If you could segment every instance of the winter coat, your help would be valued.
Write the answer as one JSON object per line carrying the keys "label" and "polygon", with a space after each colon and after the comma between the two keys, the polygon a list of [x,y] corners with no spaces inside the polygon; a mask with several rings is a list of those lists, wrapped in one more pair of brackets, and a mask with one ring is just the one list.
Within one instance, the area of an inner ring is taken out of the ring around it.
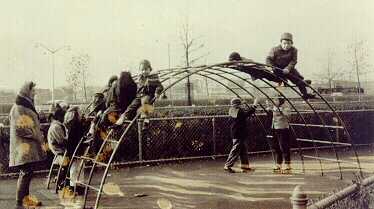
{"label": "winter coat", "polygon": [[251,116],[255,111],[255,106],[250,106],[249,108],[239,107],[241,106],[237,107],[230,107],[229,112],[229,114],[233,120],[232,124],[231,125],[231,137],[234,139],[244,139],[247,137],[248,133],[247,118]]}
{"label": "winter coat", "polygon": [[151,74],[147,76],[144,76],[142,73],[139,78],[138,87],[138,95],[139,97],[148,96],[152,99],[155,95],[156,94],[160,94],[163,90],[164,89],[159,79],[159,78],[158,74]]}
{"label": "winter coat", "polygon": [[288,118],[289,114],[289,109],[281,106],[282,107],[276,108],[278,107],[274,106],[272,111],[273,113],[272,124],[272,128],[275,129],[287,129],[289,128],[289,124],[287,116]]}
{"label": "winter coat", "polygon": [[48,136],[47,134],[48,144],[50,149],[56,156],[56,154],[60,154],[60,155],[64,153],[66,149],[67,143],[67,138],[66,131],[64,126],[60,121],[56,120],[52,120],[52,121],[48,130]]}
{"label": "winter coat", "polygon": [[294,69],[295,69],[295,65],[297,64],[297,50],[295,47],[291,47],[291,48],[287,50],[283,50],[281,46],[280,45],[271,49],[270,53],[269,54],[266,58],[266,64],[274,66],[282,69],[286,68],[290,70],[290,71]]}
{"label": "winter coat", "polygon": [[26,164],[39,162],[45,160],[46,156],[46,151],[43,150],[42,146],[44,142],[43,136],[40,128],[40,124],[39,119],[34,107],[33,102],[31,99],[18,95],[17,97],[16,104],[13,105],[10,112],[10,139],[9,162],[9,167],[25,165]]}
{"label": "winter coat", "polygon": [[80,116],[78,111],[78,107],[72,107],[67,110],[67,111],[64,118],[64,124],[66,128],[68,141],[67,148],[68,156],[72,155],[80,140],[83,137],[85,128],[83,125],[81,119],[80,121]]}
{"label": "winter coat", "polygon": [[126,71],[122,71],[119,77],[116,87],[115,92],[117,96],[119,107],[121,111],[125,111],[135,98],[137,93],[137,86],[130,73]]}
{"label": "winter coat", "polygon": [[115,90],[116,90],[117,82],[114,82],[111,87],[107,90],[105,100],[106,108],[112,107],[114,109],[118,109],[118,97]]}

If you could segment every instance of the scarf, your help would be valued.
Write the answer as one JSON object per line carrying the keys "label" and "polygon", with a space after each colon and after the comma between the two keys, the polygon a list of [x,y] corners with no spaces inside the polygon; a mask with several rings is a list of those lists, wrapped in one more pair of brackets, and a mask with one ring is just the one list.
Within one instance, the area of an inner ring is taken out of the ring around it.
{"label": "scarf", "polygon": [[16,98],[16,102],[14,102],[18,105],[20,105],[24,107],[32,110],[37,116],[39,119],[39,116],[35,108],[33,101],[29,98],[18,94]]}

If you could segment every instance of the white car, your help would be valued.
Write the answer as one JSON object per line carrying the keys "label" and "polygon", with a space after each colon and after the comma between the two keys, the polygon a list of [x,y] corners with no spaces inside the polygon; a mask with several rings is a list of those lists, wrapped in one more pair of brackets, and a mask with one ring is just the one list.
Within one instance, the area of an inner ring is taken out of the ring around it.
{"label": "white car", "polygon": [[330,95],[334,97],[339,97],[343,96],[343,93],[341,92],[334,92]]}

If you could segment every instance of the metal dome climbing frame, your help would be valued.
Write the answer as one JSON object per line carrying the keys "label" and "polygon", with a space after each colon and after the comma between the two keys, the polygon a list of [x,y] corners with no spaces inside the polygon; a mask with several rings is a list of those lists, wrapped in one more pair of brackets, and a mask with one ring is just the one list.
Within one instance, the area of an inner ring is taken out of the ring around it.
{"label": "metal dome climbing frame", "polygon": [[[306,83],[305,84],[323,103],[328,110],[323,112],[329,112],[333,117],[337,119],[338,125],[334,124],[327,124],[326,120],[308,99],[303,101],[310,109],[309,111],[303,111],[299,110],[293,98],[289,98],[283,91],[271,82],[263,78],[257,79],[268,88],[271,89],[286,100],[296,115],[300,123],[290,123],[290,129],[293,136],[296,140],[302,165],[302,170],[304,174],[306,170],[304,163],[304,159],[313,159],[317,161],[320,166],[321,175],[324,175],[323,162],[335,162],[339,170],[340,179],[343,178],[342,168],[341,164],[345,163],[355,165],[354,167],[362,174],[360,162],[355,146],[352,142],[350,135],[343,121],[334,109],[313,87]],[[254,98],[254,94],[234,80],[242,81],[254,88],[271,103],[275,104],[273,95],[263,90],[263,88],[250,79],[251,70],[259,70],[268,75],[277,76],[265,67],[274,67],[259,63],[248,61],[236,61],[234,62],[227,62],[211,65],[206,65],[188,68],[178,68],[163,70],[159,70],[159,76],[165,87],[163,93],[167,91],[180,82],[193,75],[203,77],[213,81],[227,89],[240,99],[240,94],[234,90],[239,89]],[[85,187],[83,207],[86,207],[88,191],[93,189],[96,193],[95,209],[99,207],[100,200],[109,169],[120,144],[126,139],[131,127],[135,124],[140,115],[139,112],[132,121],[128,121],[126,127],[121,130],[122,134],[118,137],[114,135],[114,131],[111,130],[102,144],[95,158],[77,155],[78,151],[84,144],[84,139],[82,138],[73,154],[69,166],[69,170],[75,158],[85,161],[89,161],[92,165],[90,169],[88,177],[84,182],[76,180],[76,184]],[[274,156],[271,147],[272,136],[270,127],[266,128],[258,115],[266,112],[266,107],[259,103],[261,110],[256,112],[254,116],[256,120],[260,125],[274,160]],[[337,147],[351,147],[356,161],[342,160],[337,151]],[[108,144],[111,144],[113,150],[107,162],[99,162],[99,156]],[[323,157],[320,154],[320,148],[317,144],[328,145],[334,153],[335,158]],[[92,178],[96,167],[103,167],[104,171],[99,185],[92,184]],[[343,131],[346,140],[345,142],[335,141],[330,129],[338,129]],[[305,155],[301,147],[300,143],[311,143],[314,151],[314,155]],[[285,88],[289,89],[293,92],[300,98],[301,95],[294,85],[289,85],[284,78],[278,78],[287,84]],[[303,112],[310,114],[317,119],[319,124],[309,123]],[[322,139],[314,135],[312,129],[322,129],[326,138]],[[235,89],[221,81],[222,79],[238,87]],[[303,135],[301,138],[296,130],[303,128]],[[245,72],[238,70],[238,66],[247,68]],[[79,176],[83,168],[85,163],[79,169]]]}

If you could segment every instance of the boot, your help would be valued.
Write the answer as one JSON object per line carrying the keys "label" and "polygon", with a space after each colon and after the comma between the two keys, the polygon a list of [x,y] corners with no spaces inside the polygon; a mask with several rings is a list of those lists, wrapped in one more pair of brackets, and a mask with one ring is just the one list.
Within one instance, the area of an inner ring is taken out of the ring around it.
{"label": "boot", "polygon": [[23,206],[26,207],[30,207],[41,206],[42,204],[35,196],[31,195],[28,195],[24,197],[23,200]]}
{"label": "boot", "polygon": [[250,172],[255,171],[255,168],[254,167],[250,167],[247,163],[247,165],[241,165],[241,168],[243,172]]}
{"label": "boot", "polygon": [[282,173],[286,174],[290,174],[292,170],[291,165],[290,163],[286,163],[285,166],[285,167],[282,171]]}
{"label": "boot", "polygon": [[231,167],[225,166],[224,167],[224,171],[225,171],[229,173],[235,173],[235,172]]}
{"label": "boot", "polygon": [[281,173],[282,169],[280,164],[278,164],[274,166],[273,169],[273,173]]}
{"label": "boot", "polygon": [[65,199],[70,199],[74,197],[75,196],[74,191],[74,189],[70,186],[65,186],[65,187],[61,189],[60,197],[61,197]]}

